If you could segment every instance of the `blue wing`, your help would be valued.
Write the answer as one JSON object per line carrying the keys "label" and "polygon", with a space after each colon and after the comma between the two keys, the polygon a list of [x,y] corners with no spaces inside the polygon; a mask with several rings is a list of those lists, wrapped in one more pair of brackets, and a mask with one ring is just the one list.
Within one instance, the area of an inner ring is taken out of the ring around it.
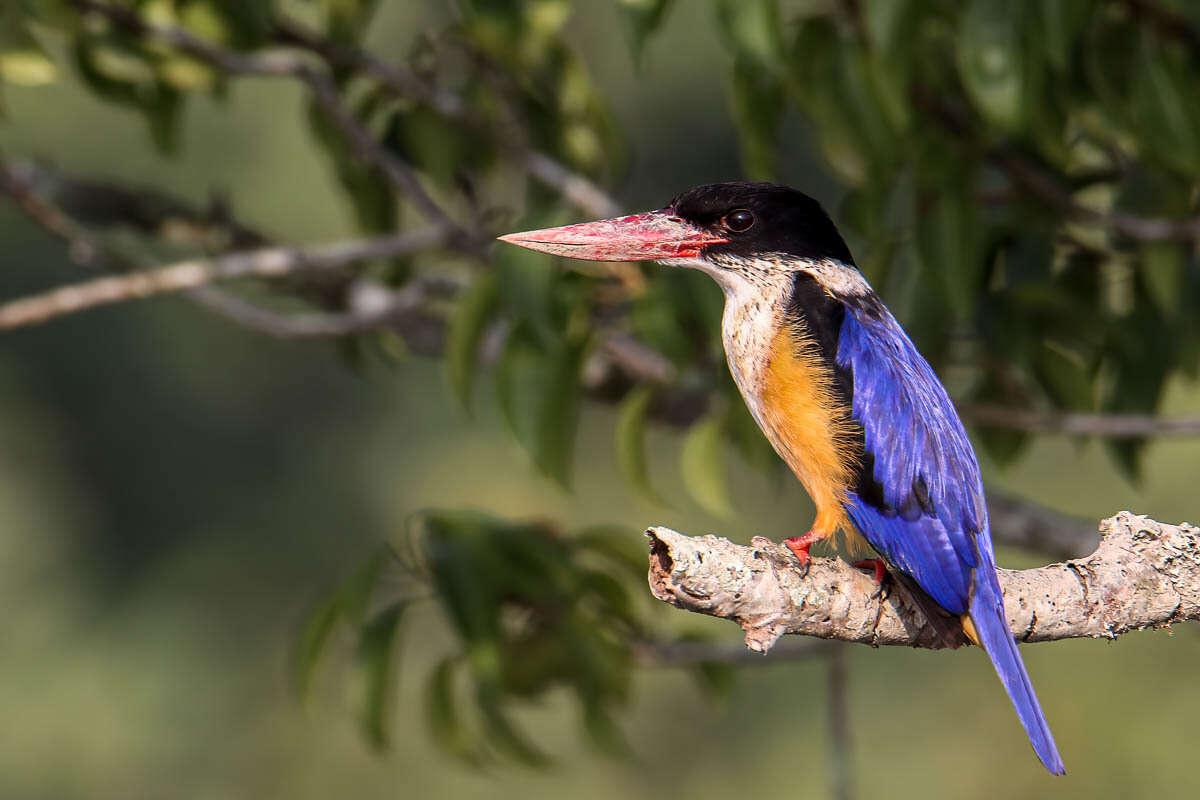
{"label": "blue wing", "polygon": [[836,361],[839,369],[849,373],[853,393],[852,415],[864,430],[864,475],[845,503],[849,517],[862,534],[895,567],[910,575],[940,606],[956,614],[969,613],[983,649],[988,653],[1043,764],[1054,774],[1064,774],[1063,763],[1007,623],[995,565],[979,468],[972,448],[951,401],[935,374],[887,309],[873,296],[868,303],[848,304],[840,332]]}
{"label": "blue wing", "polygon": [[850,373],[853,388],[852,415],[863,428],[865,450],[864,469],[870,471],[848,499],[847,512],[857,528],[893,565],[908,574],[944,608],[959,615],[968,609],[973,569],[983,561],[994,565],[979,467],[967,435],[940,381],[894,318],[874,297],[874,302],[848,306],[838,340],[837,366]]}

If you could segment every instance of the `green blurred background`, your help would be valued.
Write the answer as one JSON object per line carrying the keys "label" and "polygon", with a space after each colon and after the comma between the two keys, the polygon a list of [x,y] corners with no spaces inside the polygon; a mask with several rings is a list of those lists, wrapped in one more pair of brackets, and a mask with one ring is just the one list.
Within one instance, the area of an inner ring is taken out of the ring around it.
{"label": "green blurred background", "polygon": [[[690,503],[677,482],[678,435],[651,432],[651,470],[674,509],[649,507],[621,483],[611,453],[612,410],[585,407],[572,493],[537,475],[487,403],[471,418],[453,403],[439,365],[417,359],[351,370],[333,344],[281,343],[242,330],[182,300],[169,298],[102,309],[3,335],[0,362],[0,798],[307,798],[482,797],[825,797],[828,783],[823,661],[782,663],[743,670],[727,695],[716,698],[670,668],[639,673],[631,709],[620,721],[633,747],[628,760],[598,755],[578,735],[577,709],[557,694],[520,716],[557,759],[546,771],[501,764],[475,771],[440,753],[427,739],[420,678],[448,646],[448,634],[432,603],[407,622],[391,750],[377,754],[361,738],[353,714],[357,686],[328,663],[314,695],[301,704],[290,687],[289,660],[304,613],[417,508],[471,506],[570,523],[664,524],[695,533],[783,538],[807,523],[812,507],[791,479],[772,483],[730,461],[738,521],[717,520]],[[983,654],[849,648],[856,785],[864,798],[1200,796],[1200,776],[1191,763],[1200,711],[1200,637],[1191,626],[1126,636],[1114,643],[1072,640],[1023,650],[1070,773],[1056,781],[1039,768]],[[265,80],[237,80],[222,103],[197,98],[187,106],[181,152],[172,159],[156,154],[141,118],[93,99],[68,71],[54,86],[6,89],[0,148],[9,155],[44,156],[69,172],[156,184],[201,203],[212,189],[226,192],[241,218],[287,241],[327,241],[356,233],[331,170],[315,149],[296,89]],[[611,3],[579,4],[566,30],[630,138],[630,166],[615,188],[626,208],[652,208],[692,184],[740,177],[738,141],[725,99],[729,66],[710,14],[679,5],[636,70]],[[1098,446],[1049,435],[1009,466],[983,465],[989,483],[1096,521],[1126,508],[1168,523],[1194,518],[1200,443],[1185,438],[1151,443],[1138,486],[1120,476]],[[0,204],[0,293],[10,298],[83,277],[60,247],[6,204]],[[836,207],[840,192],[796,119],[790,119],[779,177]],[[367,39],[382,55],[404,51],[416,33],[445,23],[435,4],[385,3]],[[1200,413],[1200,386],[1176,380],[1167,389],[1164,414]],[[736,643],[733,626],[688,618],[686,625]],[[1005,566],[1037,564],[1037,555],[1002,552]]]}

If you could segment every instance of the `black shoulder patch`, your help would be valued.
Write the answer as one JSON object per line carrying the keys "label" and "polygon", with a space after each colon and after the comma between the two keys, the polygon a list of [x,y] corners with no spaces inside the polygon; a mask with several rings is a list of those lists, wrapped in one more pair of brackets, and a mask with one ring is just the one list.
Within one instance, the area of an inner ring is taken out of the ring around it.
{"label": "black shoulder patch", "polygon": [[830,296],[814,277],[803,271],[797,271],[795,275],[786,310],[786,316],[802,323],[809,334],[814,338],[824,360],[831,370],[837,371],[836,358],[841,329],[845,316],[846,310],[842,303]]}

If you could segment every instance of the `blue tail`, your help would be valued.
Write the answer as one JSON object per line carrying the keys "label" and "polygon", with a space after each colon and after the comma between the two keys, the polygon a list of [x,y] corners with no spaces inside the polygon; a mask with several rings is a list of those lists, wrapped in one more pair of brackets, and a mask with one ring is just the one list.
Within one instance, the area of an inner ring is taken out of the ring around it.
{"label": "blue tail", "polygon": [[[1064,766],[1020,655],[1014,638],[1009,630],[1003,609],[1002,597],[993,568],[989,570],[980,569],[977,575],[976,592],[970,603],[970,615],[983,648],[991,659],[998,674],[1015,707],[1018,716],[1039,759],[1052,774],[1065,775]],[[980,573],[993,575],[990,581]]]}

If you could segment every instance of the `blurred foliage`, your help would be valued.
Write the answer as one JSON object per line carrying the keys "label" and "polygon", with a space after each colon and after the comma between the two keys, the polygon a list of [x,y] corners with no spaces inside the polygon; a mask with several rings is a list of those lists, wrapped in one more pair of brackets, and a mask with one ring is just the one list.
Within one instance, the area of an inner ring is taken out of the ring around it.
{"label": "blurred foliage", "polygon": [[425,596],[435,597],[457,640],[458,650],[441,657],[427,678],[427,718],[434,737],[449,753],[477,766],[503,755],[537,767],[548,759],[511,718],[509,710],[514,703],[538,700],[557,687],[566,687],[578,702],[586,733],[603,750],[620,754],[625,746],[612,714],[626,702],[633,663],[632,644],[646,636],[631,583],[644,572],[644,559],[630,531],[595,527],[567,534],[546,523],[515,523],[477,512],[429,511],[416,516],[407,535],[393,546],[370,557],[308,617],[296,651],[296,685],[302,694],[308,692],[331,637],[344,625],[354,633],[364,692],[361,715],[364,735],[377,746],[387,745],[404,615]]}
{"label": "blurred foliage", "polygon": [[[710,13],[726,52],[730,112],[740,132],[745,173],[758,179],[776,177],[790,118],[812,136],[845,192],[836,215],[862,266],[937,368],[956,367],[966,377],[958,399],[1079,411],[1155,412],[1170,377],[1195,375],[1200,336],[1189,311],[1200,297],[1195,225],[1200,154],[1200,5],[1182,0],[1021,0],[808,2],[729,0],[685,4],[659,0],[613,0],[621,9],[633,58],[643,58],[672,14]],[[461,225],[493,232],[565,222],[563,197],[528,176],[516,161],[531,148],[583,176],[610,183],[625,173],[631,131],[624,134],[564,32],[575,5],[569,0],[461,0],[450,23],[419,38],[407,54],[388,53],[428,91],[401,92],[358,59],[378,4],[369,0],[133,0],[107,3],[18,0],[0,8],[0,82],[47,83],[71,68],[99,99],[141,113],[162,152],[179,152],[181,119],[189,99],[202,94],[220,100],[234,76],[157,32],[177,29],[238,55],[286,49],[326,65],[352,118],[388,152],[407,160]],[[420,559],[407,565],[402,588],[383,588],[381,576],[396,568],[389,556],[375,555],[313,614],[301,638],[298,683],[303,687],[340,626],[353,630],[366,689],[363,730],[374,743],[385,744],[406,615],[420,585],[433,592],[460,644],[427,678],[430,727],[446,749],[477,763],[498,752],[532,764],[545,758],[510,718],[509,707],[565,685],[576,696],[592,739],[619,750],[612,713],[625,701],[632,643],[644,626],[628,587],[592,561],[617,561],[612,535],[559,533],[549,526],[513,523],[477,514],[438,512],[422,517]],[[606,331],[629,333],[671,361],[670,385],[638,387],[628,379],[607,397],[624,398],[614,428],[620,471],[652,499],[644,442],[646,425],[663,417],[690,424],[679,466],[685,487],[709,512],[726,517],[736,512],[724,473],[727,444],[766,472],[779,468],[720,365],[720,295],[699,276],[634,268],[631,276],[550,262],[542,256],[506,247],[487,265],[471,262],[449,321],[445,357],[451,390],[470,405],[482,369],[494,369],[496,404],[536,469],[568,485],[588,368]],[[417,225],[415,214],[314,102],[307,121],[364,233],[384,233]],[[452,261],[433,253],[373,267],[395,285]],[[1027,435],[988,429],[978,438],[996,458],[1013,460],[1027,444]],[[1124,441],[1110,448],[1130,476],[1136,475],[1142,442]],[[330,310],[348,305],[349,296],[277,287]],[[703,400],[687,413],[672,415],[662,399],[678,389]],[[357,341],[346,352],[396,352]],[[429,98],[455,97],[454,114]],[[1190,232],[1163,222],[1191,219]],[[663,202],[683,186],[663,186]]]}

